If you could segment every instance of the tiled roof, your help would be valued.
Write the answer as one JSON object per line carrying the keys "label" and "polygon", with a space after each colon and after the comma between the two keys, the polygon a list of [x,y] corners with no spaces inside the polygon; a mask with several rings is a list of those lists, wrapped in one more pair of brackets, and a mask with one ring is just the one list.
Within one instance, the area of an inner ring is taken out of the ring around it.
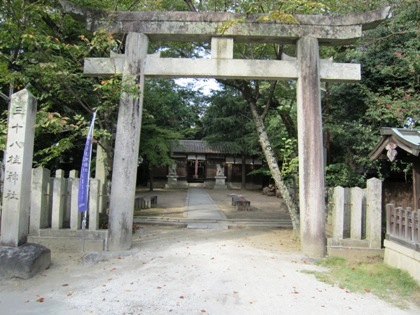
{"label": "tiled roof", "polygon": [[204,154],[208,153],[217,154],[238,154],[239,152],[235,150],[233,145],[227,142],[210,143],[200,140],[180,140],[176,142],[173,142],[172,147],[172,152],[177,153],[199,153]]}
{"label": "tiled roof", "polygon": [[382,137],[380,141],[376,146],[374,150],[369,154],[372,159],[376,159],[381,157],[383,152],[387,151],[387,145],[391,143],[392,144],[415,156],[420,156],[420,130],[416,129],[390,128],[385,127],[380,129]]}

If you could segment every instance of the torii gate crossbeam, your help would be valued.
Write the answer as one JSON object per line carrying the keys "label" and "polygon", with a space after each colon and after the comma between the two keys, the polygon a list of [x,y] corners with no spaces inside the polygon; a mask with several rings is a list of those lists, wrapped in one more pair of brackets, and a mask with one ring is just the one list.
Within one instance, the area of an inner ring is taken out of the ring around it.
{"label": "torii gate crossbeam", "polygon": [[[144,87],[144,77],[202,77],[280,80],[289,79],[297,79],[300,210],[301,248],[303,252],[312,257],[322,257],[325,253],[325,222],[324,171],[320,85],[321,80],[352,82],[360,79],[360,65],[348,64],[336,64],[328,60],[319,60],[319,44],[336,45],[350,42],[361,36],[363,29],[375,26],[388,15],[388,9],[358,15],[341,17],[297,16],[298,25],[258,22],[255,16],[248,16],[244,22],[237,26],[226,30],[223,37],[216,30],[222,23],[237,17],[231,14],[219,13],[161,12],[116,12],[108,13],[93,11],[84,11],[91,28],[104,27],[110,32],[128,32],[125,56],[115,55],[108,59],[87,58],[85,64],[85,73],[91,75],[123,73],[123,85]],[[138,152],[140,138],[142,103],[142,95],[132,95],[123,89],[119,110],[111,192],[108,248],[112,251],[131,248],[131,237]],[[185,41],[212,40],[212,59],[183,59],[161,58],[157,55],[146,55],[149,40],[181,40]],[[291,42],[297,45],[297,59],[289,58],[280,61],[270,60],[241,60],[233,59],[233,41],[264,42]],[[66,1],[62,0],[64,6],[69,5]],[[70,10],[75,10],[73,5]]]}

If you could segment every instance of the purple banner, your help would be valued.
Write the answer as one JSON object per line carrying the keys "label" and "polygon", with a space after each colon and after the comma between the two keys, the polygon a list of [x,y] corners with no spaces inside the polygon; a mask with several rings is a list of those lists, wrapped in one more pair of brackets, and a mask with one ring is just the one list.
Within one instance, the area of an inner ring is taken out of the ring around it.
{"label": "purple banner", "polygon": [[79,188],[78,195],[78,212],[84,212],[88,210],[89,181],[91,156],[92,150],[92,143],[94,124],[96,116],[96,112],[94,112],[92,121],[89,130],[85,146],[82,163],[80,174]]}

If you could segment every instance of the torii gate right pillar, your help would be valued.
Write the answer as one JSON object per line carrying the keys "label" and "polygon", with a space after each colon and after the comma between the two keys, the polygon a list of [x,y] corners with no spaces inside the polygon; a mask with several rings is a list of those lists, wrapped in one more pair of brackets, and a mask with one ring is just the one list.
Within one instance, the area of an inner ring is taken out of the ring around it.
{"label": "torii gate right pillar", "polygon": [[297,123],[298,127],[299,173],[300,230],[301,244],[301,248],[304,253],[311,257],[323,257],[325,254],[325,213],[323,151],[322,120],[321,104],[319,43],[317,39],[312,37],[303,37],[297,41],[298,70],[297,91],[297,112],[298,116]]}

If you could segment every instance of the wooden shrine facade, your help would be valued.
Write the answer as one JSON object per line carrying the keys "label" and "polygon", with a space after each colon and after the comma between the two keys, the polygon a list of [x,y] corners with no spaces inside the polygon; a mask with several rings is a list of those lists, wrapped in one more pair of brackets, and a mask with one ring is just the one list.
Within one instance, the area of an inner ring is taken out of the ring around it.
{"label": "wooden shrine facade", "polygon": [[178,187],[187,187],[193,184],[203,184],[204,187],[214,187],[216,176],[225,177],[226,187],[233,188],[240,188],[242,182],[243,170],[244,168],[246,188],[251,189],[261,189],[266,182],[266,178],[261,174],[249,174],[253,171],[262,167],[263,163],[262,159],[255,155],[244,156],[227,143],[213,143],[211,144],[201,140],[181,140],[173,143],[171,155],[175,163],[175,169],[172,167],[162,167],[154,169],[153,174],[155,187],[161,183],[166,182],[167,176],[172,175],[177,176]]}
{"label": "wooden shrine facade", "polygon": [[413,167],[412,168],[412,205],[406,205],[415,209],[420,209],[420,130],[416,129],[396,128],[391,128],[385,127],[381,129],[381,139],[374,149],[370,154],[371,159],[388,159],[392,161],[400,159],[406,162],[412,163]]}

